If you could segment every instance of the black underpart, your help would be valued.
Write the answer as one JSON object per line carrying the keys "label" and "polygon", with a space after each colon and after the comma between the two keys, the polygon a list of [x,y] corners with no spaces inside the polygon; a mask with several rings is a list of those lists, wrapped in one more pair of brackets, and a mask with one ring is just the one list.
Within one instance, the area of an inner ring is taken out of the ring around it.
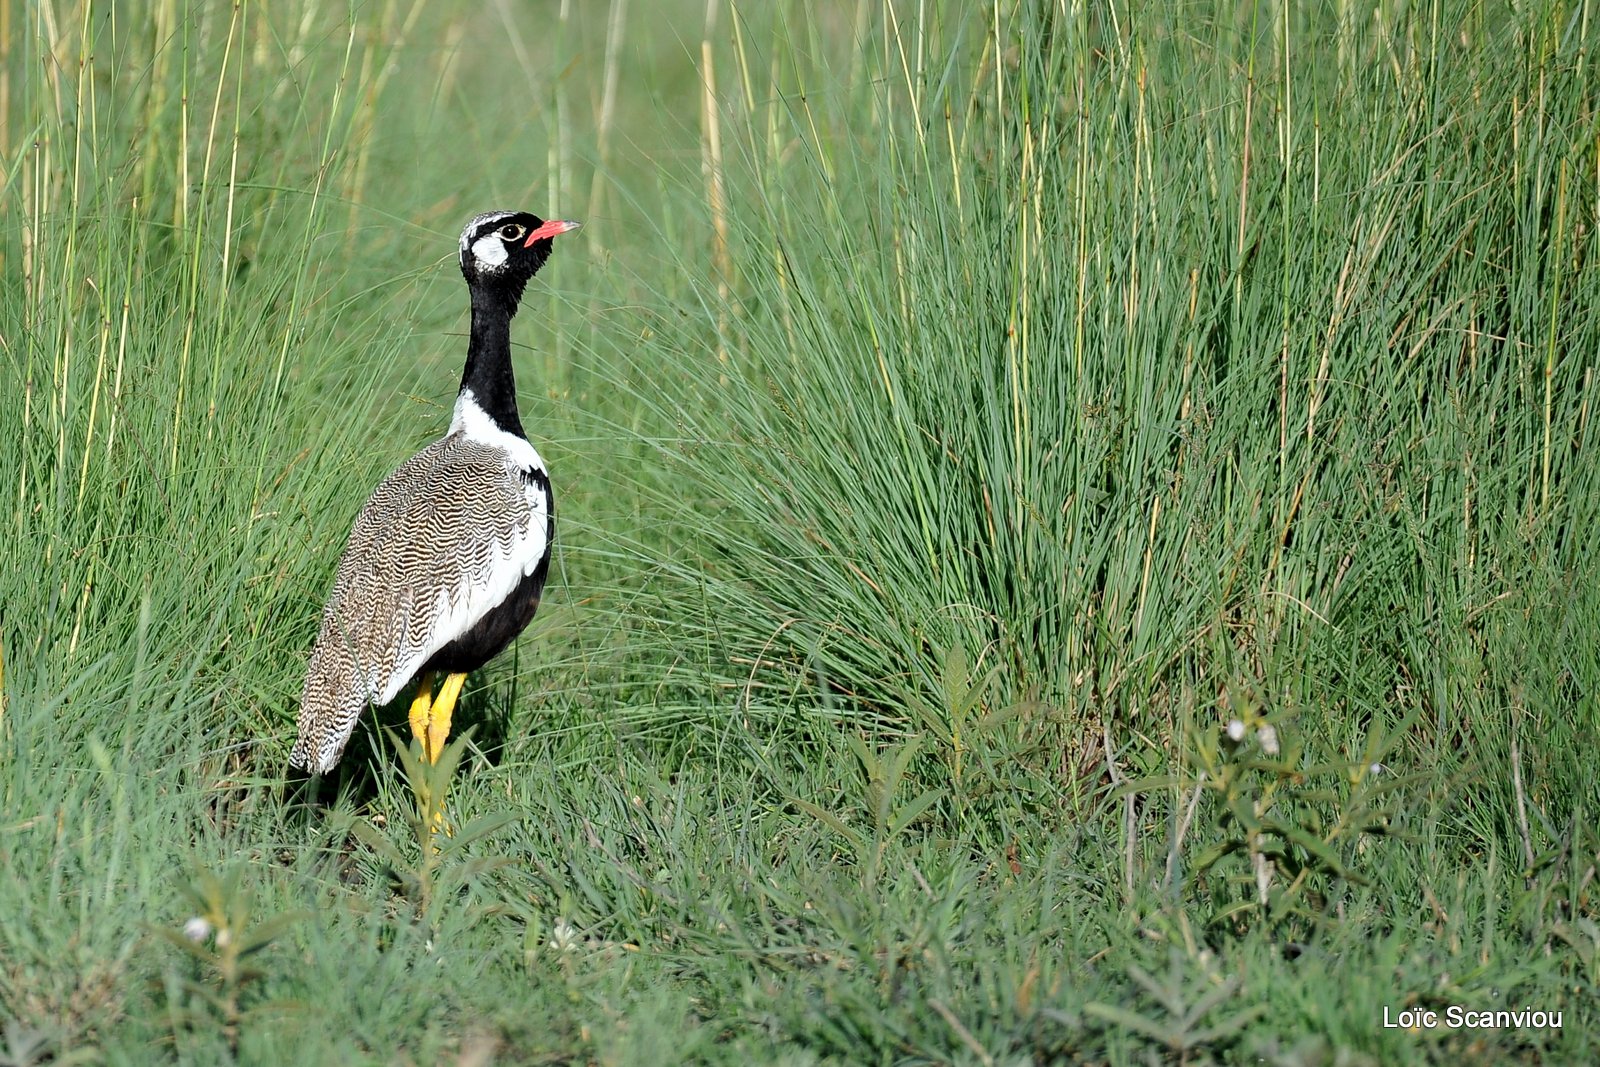
{"label": "black underpart", "polygon": [[533,618],[538,608],[547,577],[550,557],[548,551],[533,571],[522,578],[508,597],[482,617],[473,627],[438,651],[425,663],[420,672],[470,673],[477,670],[505,649]]}

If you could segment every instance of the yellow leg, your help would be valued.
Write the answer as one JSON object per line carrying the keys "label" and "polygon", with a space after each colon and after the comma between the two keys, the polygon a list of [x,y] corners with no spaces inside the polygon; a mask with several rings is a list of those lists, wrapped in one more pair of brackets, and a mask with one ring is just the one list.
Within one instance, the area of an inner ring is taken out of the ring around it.
{"label": "yellow leg", "polygon": [[453,710],[467,676],[463,673],[450,673],[446,677],[429,711],[427,737],[424,748],[426,757],[431,764],[437,762],[449,735]]}
{"label": "yellow leg", "polygon": [[433,674],[427,671],[419,678],[417,691],[409,711],[409,720],[414,737],[422,746],[425,754],[428,746],[427,739],[430,720],[430,710],[433,699],[432,694]]}

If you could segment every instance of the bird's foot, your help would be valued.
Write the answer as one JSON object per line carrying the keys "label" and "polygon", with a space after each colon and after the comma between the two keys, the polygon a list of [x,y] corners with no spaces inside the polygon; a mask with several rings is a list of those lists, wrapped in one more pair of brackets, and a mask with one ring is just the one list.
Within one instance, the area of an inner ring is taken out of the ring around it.
{"label": "bird's foot", "polygon": [[419,677],[417,690],[410,707],[408,717],[413,737],[422,747],[424,756],[431,763],[435,759],[428,757],[430,725],[434,700],[432,691],[433,677],[432,672],[425,672]]}

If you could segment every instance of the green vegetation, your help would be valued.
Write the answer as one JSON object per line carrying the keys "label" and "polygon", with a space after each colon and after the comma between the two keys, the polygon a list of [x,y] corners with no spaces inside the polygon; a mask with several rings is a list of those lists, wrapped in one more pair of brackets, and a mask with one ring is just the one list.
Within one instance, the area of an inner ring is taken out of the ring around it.
{"label": "green vegetation", "polygon": [[[0,1063],[1194,1063],[1593,1062],[1600,990],[1600,646],[1600,135],[1590,3],[1092,3],[482,4],[463,15],[415,0],[354,5],[0,0],[0,1017]],[[378,478],[445,425],[465,341],[454,235],[472,212],[510,205],[587,221],[533,285],[516,329],[525,421],[554,470],[561,549],[541,618],[464,696],[449,841],[434,853],[390,737],[404,706],[367,717],[324,803],[284,776],[304,656],[350,519]],[[1561,1011],[1557,1029],[1384,1029],[1384,1012],[1451,1007]]]}

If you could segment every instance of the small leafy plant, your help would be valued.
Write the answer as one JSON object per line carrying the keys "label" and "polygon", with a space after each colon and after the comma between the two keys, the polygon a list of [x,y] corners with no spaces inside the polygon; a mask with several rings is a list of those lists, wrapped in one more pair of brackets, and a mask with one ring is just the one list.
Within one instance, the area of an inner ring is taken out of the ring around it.
{"label": "small leafy plant", "polygon": [[216,1019],[231,1050],[237,1052],[242,1028],[257,1015],[269,1011],[284,1011],[293,1006],[284,1002],[251,1002],[251,987],[267,973],[256,961],[256,957],[298,923],[310,917],[308,911],[294,910],[259,920],[254,916],[254,895],[244,883],[245,867],[234,865],[219,873],[203,868],[183,890],[195,910],[179,930],[164,926],[152,927],[152,931],[185,954],[194,966],[190,975],[181,981],[181,988],[193,997],[196,1007],[183,1006],[176,1017],[196,1024],[204,1017]]}
{"label": "small leafy plant", "polygon": [[1186,774],[1176,779],[1130,781],[1124,791],[1145,793],[1159,784],[1182,786],[1190,814],[1207,799],[1215,813],[1214,837],[1188,859],[1188,872],[1197,883],[1249,886],[1245,894],[1213,888],[1212,925],[1240,924],[1255,914],[1274,924],[1294,913],[1309,917],[1318,912],[1332,881],[1365,883],[1353,863],[1363,850],[1362,841],[1388,834],[1397,795],[1421,776],[1396,774],[1382,762],[1404,734],[1404,726],[1390,734],[1374,724],[1359,755],[1337,755],[1293,728],[1290,713],[1265,714],[1259,701],[1229,689],[1224,720],[1185,730],[1192,743],[1182,757]]}
{"label": "small leafy plant", "polygon": [[383,860],[402,892],[415,905],[418,915],[430,922],[437,918],[435,907],[473,879],[507,862],[502,858],[471,855],[471,847],[517,819],[513,813],[498,812],[476,818],[456,829],[443,819],[443,803],[474,731],[470,727],[445,747],[436,763],[427,762],[417,741],[408,744],[388,730],[416,804],[405,816],[416,850],[403,847],[376,828],[360,820],[351,824],[351,831]]}

